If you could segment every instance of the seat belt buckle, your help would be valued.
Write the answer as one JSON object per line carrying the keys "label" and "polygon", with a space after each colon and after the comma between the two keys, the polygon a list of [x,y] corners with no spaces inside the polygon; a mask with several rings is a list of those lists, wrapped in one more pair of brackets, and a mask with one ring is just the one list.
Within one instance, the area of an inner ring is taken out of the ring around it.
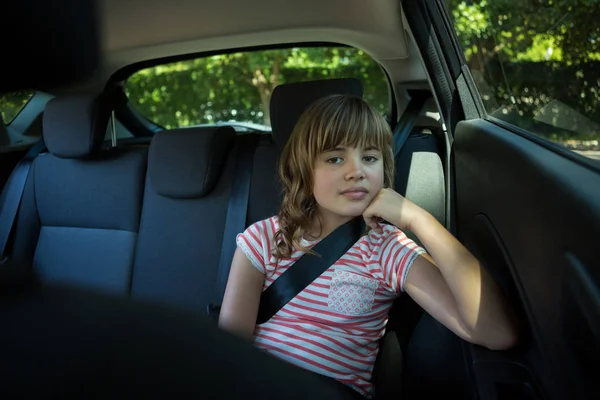
{"label": "seat belt buckle", "polygon": [[207,311],[207,315],[217,322],[219,318],[221,308],[221,304],[220,303],[210,302],[212,303],[208,304],[206,309]]}

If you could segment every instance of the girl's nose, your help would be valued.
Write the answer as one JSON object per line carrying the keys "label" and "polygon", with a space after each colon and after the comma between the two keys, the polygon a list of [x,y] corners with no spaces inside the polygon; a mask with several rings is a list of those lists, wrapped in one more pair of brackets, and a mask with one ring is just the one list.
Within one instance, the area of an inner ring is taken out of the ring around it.
{"label": "girl's nose", "polygon": [[363,165],[359,157],[351,157],[347,163],[348,169],[346,176],[346,180],[360,180],[364,179],[365,175],[363,168]]}

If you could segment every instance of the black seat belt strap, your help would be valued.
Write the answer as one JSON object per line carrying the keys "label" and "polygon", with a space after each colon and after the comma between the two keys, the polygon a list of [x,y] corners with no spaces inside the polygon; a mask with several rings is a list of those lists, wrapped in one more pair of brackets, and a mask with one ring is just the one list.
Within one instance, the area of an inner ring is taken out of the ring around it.
{"label": "black seat belt strap", "polygon": [[425,103],[431,96],[430,91],[413,90],[415,91],[409,91],[411,98],[406,108],[393,132],[395,146],[394,151],[394,159],[397,159],[403,147],[411,133],[415,125],[417,119]]}
{"label": "black seat belt strap", "polygon": [[307,252],[302,256],[280,276],[262,293],[260,303],[257,320],[257,324],[261,324],[272,318],[276,313],[314,281],[347,252],[360,238],[365,226],[363,218],[359,217],[339,227],[312,248],[316,255]]}
{"label": "black seat belt strap", "polygon": [[4,199],[0,213],[0,260],[5,261],[8,253],[7,247],[12,230],[15,223],[27,179],[32,165],[36,157],[47,148],[42,138],[28,150],[24,157],[19,162],[14,169],[4,189],[3,195]]}
{"label": "black seat belt strap", "polygon": [[246,224],[254,157],[255,152],[259,139],[259,134],[247,134],[238,137],[239,145],[235,166],[234,165],[233,177],[222,242],[218,273],[217,288],[217,298],[219,302],[222,300],[227,282],[231,264],[236,248],[236,244],[235,237],[246,229]]}

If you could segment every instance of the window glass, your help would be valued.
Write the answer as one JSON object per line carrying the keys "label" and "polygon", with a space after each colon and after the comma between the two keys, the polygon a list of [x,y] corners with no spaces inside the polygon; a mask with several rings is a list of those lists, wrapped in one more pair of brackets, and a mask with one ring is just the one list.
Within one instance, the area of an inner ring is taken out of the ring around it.
{"label": "window glass", "polygon": [[129,77],[125,86],[125,91],[132,105],[145,118],[166,129],[224,122],[238,122],[259,124],[270,130],[269,105],[271,93],[276,86],[283,83],[332,78],[353,77],[362,80],[365,99],[384,115],[389,109],[388,79],[377,63],[363,51],[348,47],[310,47],[232,53],[171,63],[141,70]]}
{"label": "window glass", "polygon": [[592,0],[583,1],[529,0],[482,0],[478,1],[446,0],[458,38],[473,76],[479,89],[488,114],[525,129],[532,133],[566,147],[591,158],[600,160],[600,9],[600,2]]}
{"label": "window glass", "polygon": [[12,92],[0,94],[0,111],[2,119],[5,125],[9,125],[23,109],[34,95],[33,91],[15,91],[17,92]]}

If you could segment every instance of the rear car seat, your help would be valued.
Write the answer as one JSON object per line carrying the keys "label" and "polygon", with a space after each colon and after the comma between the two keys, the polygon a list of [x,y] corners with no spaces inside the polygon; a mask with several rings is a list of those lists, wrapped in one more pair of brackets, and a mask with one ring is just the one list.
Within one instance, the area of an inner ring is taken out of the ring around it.
{"label": "rear car seat", "polygon": [[[191,128],[160,132],[153,137],[150,147],[147,176],[140,229],[134,266],[131,293],[133,298],[189,309],[204,313],[208,304],[219,299],[218,270],[231,185],[243,135],[237,136],[231,127]],[[246,226],[256,221],[276,214],[279,207],[279,188],[276,181],[276,169],[279,155],[301,112],[316,99],[333,93],[347,93],[362,95],[361,83],[354,79],[336,79],[278,86],[274,92],[271,101],[272,124],[275,130],[275,143],[263,144],[256,148],[254,159]],[[224,238],[234,242],[236,237]]]}
{"label": "rear car seat", "polygon": [[186,128],[156,133],[151,142],[140,230],[135,259],[131,293],[133,298],[189,309],[204,313],[207,305],[214,299],[220,253],[233,170],[232,166],[237,152],[235,145],[236,132],[230,127]]}
{"label": "rear car seat", "polygon": [[139,225],[147,154],[143,149],[124,151],[117,149],[101,150],[111,111],[108,99],[91,94],[79,94],[55,98],[47,104],[43,119],[44,138],[49,152],[35,159],[28,176],[14,230],[10,258],[11,266],[32,267],[42,281],[76,286],[118,294],[126,294],[129,290],[131,270]]}

